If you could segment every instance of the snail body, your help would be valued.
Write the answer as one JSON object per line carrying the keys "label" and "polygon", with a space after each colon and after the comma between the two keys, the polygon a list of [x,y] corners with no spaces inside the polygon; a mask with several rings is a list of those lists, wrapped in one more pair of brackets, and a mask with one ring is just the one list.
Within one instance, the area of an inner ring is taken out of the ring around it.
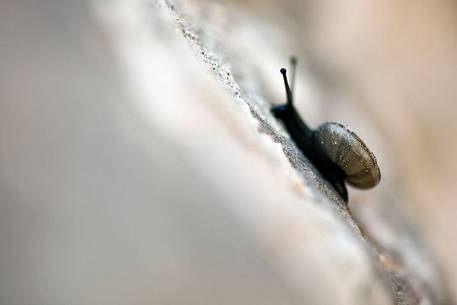
{"label": "snail body", "polygon": [[[293,96],[287,78],[286,69],[282,68],[281,72],[283,76],[287,98],[287,103],[282,105],[276,106],[271,109],[274,116],[282,121],[297,146],[322,175],[333,187],[345,201],[349,200],[345,183],[346,182],[357,188],[365,189],[373,187],[379,183],[381,175],[374,155],[357,135],[341,124],[332,122],[327,122],[321,125],[316,129],[310,129],[300,116],[293,104]],[[296,59],[292,58],[292,64],[295,72]]]}

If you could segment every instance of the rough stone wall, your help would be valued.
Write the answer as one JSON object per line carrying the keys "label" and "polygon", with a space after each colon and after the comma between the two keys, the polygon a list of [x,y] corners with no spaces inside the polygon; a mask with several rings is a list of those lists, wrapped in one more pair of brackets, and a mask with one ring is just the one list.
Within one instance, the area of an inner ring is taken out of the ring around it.
{"label": "rough stone wall", "polygon": [[[285,131],[269,113],[271,104],[283,100],[281,80],[277,70],[287,62],[287,55],[300,49],[273,20],[257,19],[230,6],[204,1],[103,1],[70,3],[48,0],[40,4],[16,2],[2,4],[0,25],[9,43],[3,46],[1,83],[3,87],[0,117],[0,166],[1,190],[0,243],[5,250],[0,255],[0,304],[377,304],[450,304],[446,286],[428,251],[399,207],[397,196],[381,208],[368,202],[357,210],[357,219],[296,148]],[[303,67],[297,80],[297,96],[305,100],[300,109],[317,122],[317,100],[312,79]]]}

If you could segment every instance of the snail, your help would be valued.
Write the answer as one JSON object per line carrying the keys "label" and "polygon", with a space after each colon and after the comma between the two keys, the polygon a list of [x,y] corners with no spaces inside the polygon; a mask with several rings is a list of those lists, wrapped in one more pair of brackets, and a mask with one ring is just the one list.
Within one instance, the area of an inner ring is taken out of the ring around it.
{"label": "snail", "polygon": [[276,118],[282,121],[294,142],[303,153],[321,174],[333,187],[345,201],[349,200],[345,182],[355,187],[362,189],[367,189],[373,187],[379,183],[381,175],[376,159],[374,155],[357,135],[341,124],[332,122],[325,122],[316,129],[311,129],[301,118],[293,104],[293,91],[297,61],[295,57],[291,57],[292,73],[292,91],[288,81],[286,68],[282,68],[280,71],[283,77],[287,100],[285,104],[272,107],[271,111]]}

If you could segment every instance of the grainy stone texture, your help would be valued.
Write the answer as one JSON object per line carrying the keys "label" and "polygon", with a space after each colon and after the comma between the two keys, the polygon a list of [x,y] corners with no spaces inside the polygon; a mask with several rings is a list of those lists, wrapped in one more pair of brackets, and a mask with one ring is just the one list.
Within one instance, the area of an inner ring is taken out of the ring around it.
{"label": "grainy stone texture", "polygon": [[[70,3],[48,0],[38,5],[17,1],[0,5],[0,28],[9,42],[3,45],[1,81],[3,87],[0,117],[0,174],[1,184],[0,243],[5,250],[0,255],[0,304],[7,304],[431,304],[451,304],[437,268],[399,209],[393,216],[371,206],[359,210],[357,222],[351,212],[296,148],[285,131],[270,114],[271,103],[284,99],[278,69],[289,55],[287,37],[272,21],[266,23],[217,3],[201,1],[103,1]],[[297,89],[312,96],[312,81],[304,75],[298,80]],[[314,109],[310,101],[310,117]]]}

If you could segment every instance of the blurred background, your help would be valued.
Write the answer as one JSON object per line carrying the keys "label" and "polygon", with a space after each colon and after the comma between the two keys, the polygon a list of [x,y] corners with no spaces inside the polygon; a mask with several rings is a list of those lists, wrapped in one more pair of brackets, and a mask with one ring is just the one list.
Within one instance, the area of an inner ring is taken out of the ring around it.
{"label": "blurred background", "polygon": [[402,256],[412,253],[410,266],[423,266],[422,276],[432,282],[436,275],[457,299],[457,246],[455,242],[457,210],[457,124],[457,2],[453,0],[379,0],[189,1],[19,1],[0,2],[0,304],[302,304],[389,304],[385,286],[364,246],[328,208],[315,205],[314,189],[304,185],[277,145],[258,132],[259,123],[250,116],[253,112],[279,131],[280,127],[269,116],[269,107],[285,99],[278,68],[288,65],[288,57],[294,53],[299,59],[296,92],[298,110],[313,127],[327,120],[344,123],[362,137],[378,158],[384,179],[376,189],[362,192],[350,188],[350,208],[361,227],[379,243]]}

